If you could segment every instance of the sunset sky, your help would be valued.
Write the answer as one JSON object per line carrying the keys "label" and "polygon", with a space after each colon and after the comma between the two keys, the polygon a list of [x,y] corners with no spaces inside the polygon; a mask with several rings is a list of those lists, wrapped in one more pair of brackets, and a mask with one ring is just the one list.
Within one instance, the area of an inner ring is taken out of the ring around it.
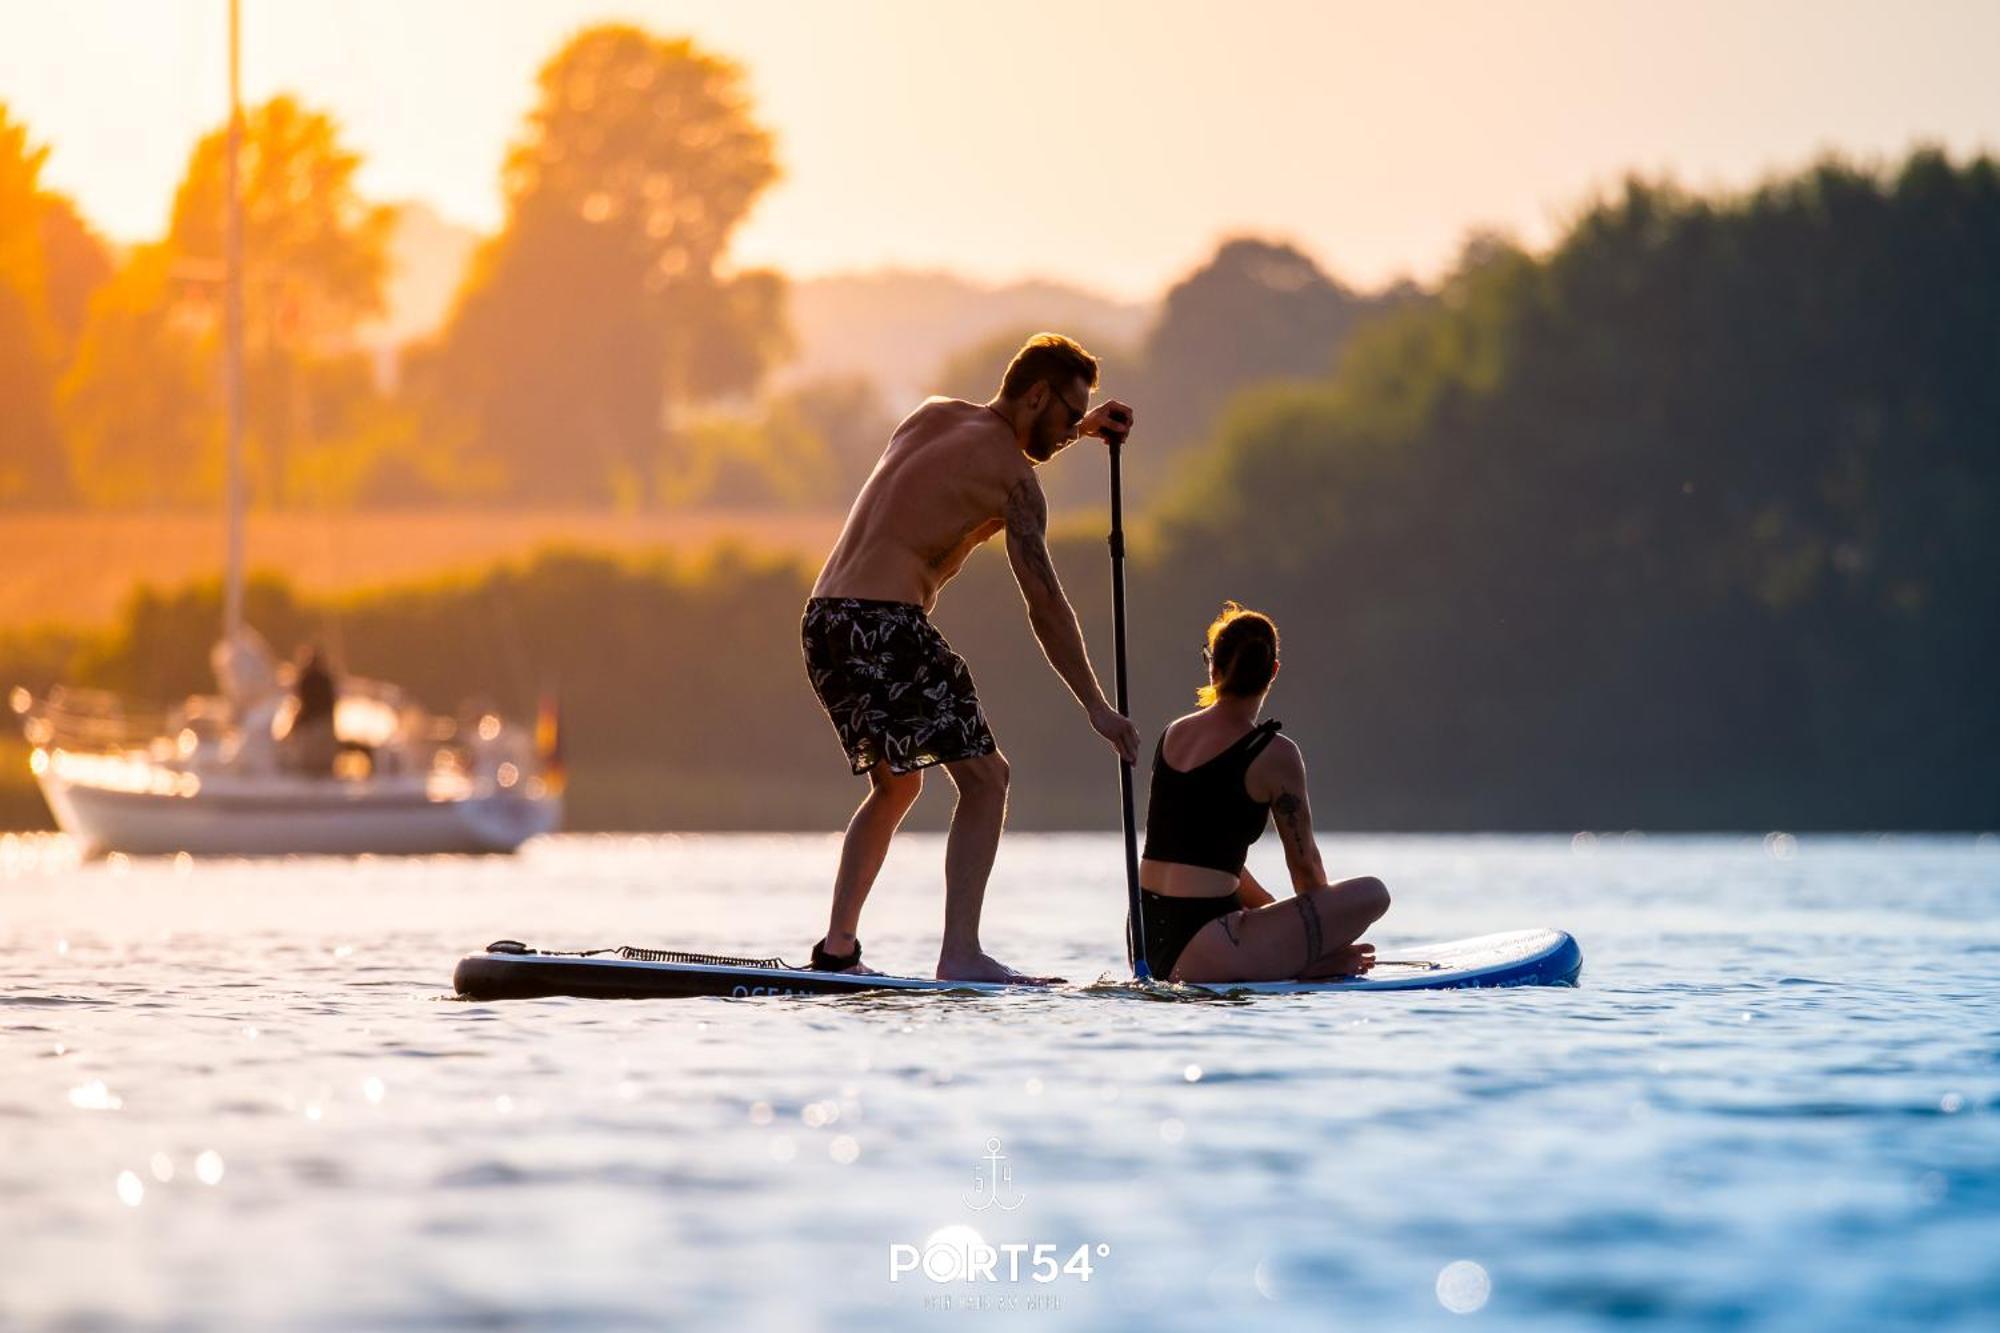
{"label": "sunset sky", "polygon": [[[451,219],[486,229],[499,223],[498,162],[531,102],[534,70],[580,25],[617,18],[695,39],[748,65],[759,114],[775,129],[786,174],[743,231],[737,257],[803,274],[881,266],[946,267],[988,279],[1054,276],[1126,296],[1148,295],[1201,260],[1221,234],[1245,229],[1297,241],[1345,280],[1366,286],[1447,266],[1469,227],[1496,227],[1540,243],[1584,200],[1629,170],[1674,173],[1692,186],[1741,185],[1833,146],[1863,156],[1897,153],[1921,138],[1961,151],[2000,147],[2000,101],[1992,71],[2000,46],[2000,3],[1740,0],[1729,3],[1358,3],[1330,0],[1076,0],[977,5],[966,0],[656,0],[349,0],[337,5],[245,0],[244,82],[251,101],[288,89],[335,114],[367,161],[362,185],[379,199],[425,198]],[[224,116],[226,0],[1,0],[0,98],[52,152],[44,183],[78,197],[89,218],[120,241],[159,233],[193,138]]]}

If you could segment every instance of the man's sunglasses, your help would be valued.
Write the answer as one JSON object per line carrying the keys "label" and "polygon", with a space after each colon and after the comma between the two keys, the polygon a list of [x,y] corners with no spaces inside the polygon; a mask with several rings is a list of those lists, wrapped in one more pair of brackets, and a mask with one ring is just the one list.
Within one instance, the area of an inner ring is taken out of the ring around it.
{"label": "man's sunglasses", "polygon": [[1073,430],[1080,422],[1086,414],[1085,410],[1073,406],[1052,383],[1046,383],[1052,396],[1059,402],[1069,414],[1065,426],[1065,430]]}

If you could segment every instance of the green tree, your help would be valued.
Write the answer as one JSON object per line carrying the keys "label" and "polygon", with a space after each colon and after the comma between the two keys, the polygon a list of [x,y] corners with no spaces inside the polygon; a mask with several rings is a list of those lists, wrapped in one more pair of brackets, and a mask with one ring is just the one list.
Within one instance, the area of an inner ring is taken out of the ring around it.
{"label": "green tree", "polygon": [[60,387],[60,407],[73,478],[81,498],[94,506],[126,508],[210,503],[221,494],[225,465],[216,340],[203,296],[187,296],[174,278],[175,257],[166,245],[136,246],[93,303],[72,364]]}
{"label": "green tree", "polygon": [[49,318],[61,342],[65,362],[74,352],[86,320],[91,299],[111,278],[116,268],[111,253],[70,200],[60,195],[45,193],[41,196],[40,225]]}
{"label": "green tree", "polygon": [[[241,166],[247,371],[248,449],[255,495],[280,504],[306,498],[301,482],[314,465],[299,456],[327,443],[324,425],[353,415],[373,388],[365,377],[335,363],[359,361],[353,336],[360,321],[381,311],[394,209],[364,200],[354,183],[362,158],[341,143],[337,121],[282,94],[247,113]],[[225,255],[227,128],[211,132],[197,143],[175,198],[167,241],[185,271],[216,272]],[[345,390],[344,396],[330,403],[323,394]]]}
{"label": "green tree", "polygon": [[[338,124],[329,115],[306,108],[290,95],[280,95],[247,112],[241,162],[246,321],[252,341],[276,347],[344,348],[361,319],[380,312],[394,209],[364,200],[354,183],[362,158],[340,143]],[[197,142],[174,200],[167,243],[191,271],[196,264],[222,265],[225,257],[227,128],[212,131]]]}
{"label": "green tree", "polygon": [[1288,245],[1251,238],[1236,238],[1223,243],[1208,263],[1172,288],[1142,352],[1147,374],[1149,434],[1160,446],[1173,447],[1203,438],[1222,403],[1236,389],[1264,379],[1325,377],[1342,342],[1374,305],[1328,277],[1308,256]]}
{"label": "green tree", "polygon": [[740,68],[681,39],[661,39],[629,25],[587,29],[568,42],[540,71],[538,102],[505,164],[508,223],[475,260],[428,385],[441,410],[459,416],[483,450],[505,462],[518,493],[547,498],[653,500],[660,475],[686,471],[689,459],[663,458],[674,411],[708,399],[751,391],[784,345],[782,283],[774,273],[724,274],[729,239],[776,173],[770,134],[753,119]]}
{"label": "green tree", "polygon": [[2000,647],[2000,375],[2000,166],[1983,156],[1960,166],[1927,149],[1886,170],[1829,160],[1736,197],[1706,197],[1640,180],[1585,211],[1546,257],[1485,243],[1472,247],[1437,300],[1356,332],[1332,377],[1243,398],[1226,411],[1210,467],[1177,493],[1161,518],[1162,565],[1137,585],[1176,604],[1162,622],[1183,632],[1226,594],[1272,609],[1285,627],[1291,683],[1304,665],[1321,683],[1296,729],[1367,763],[1331,775],[1328,804],[1364,821],[1499,826],[1598,819],[1601,826],[1989,826],[2000,725],[1986,668]]}
{"label": "green tree", "polygon": [[[353,182],[361,159],[342,145],[335,120],[281,95],[247,113],[241,166],[246,344],[246,469],[254,499],[269,504],[324,498],[330,463],[316,454],[347,449],[349,436],[370,429],[387,407],[380,402],[353,338],[358,323],[381,308],[392,210],[363,200]],[[165,241],[136,250],[92,310],[63,390],[75,476],[86,496],[109,504],[188,503],[212,499],[221,488],[219,363],[225,272],[225,130],[216,130],[197,142],[176,196]]]}
{"label": "green tree", "polygon": [[25,126],[11,119],[4,104],[0,104],[0,406],[0,504],[50,500],[63,491],[63,460],[53,407],[54,384],[60,353],[59,336],[49,317],[47,275],[42,229],[45,196],[39,190],[39,176],[49,149],[29,145]]}
{"label": "green tree", "polygon": [[791,414],[822,441],[831,467],[825,490],[811,499],[822,505],[846,506],[872,471],[896,424],[873,381],[863,376],[832,376],[800,382],[779,395],[773,407],[774,414]]}
{"label": "green tree", "polygon": [[753,416],[715,416],[687,421],[680,432],[682,447],[676,450],[658,478],[656,493],[665,503],[683,505],[707,503],[751,507],[803,507],[826,504],[833,490],[834,462],[824,439],[790,399],[782,398],[766,403],[763,411]]}

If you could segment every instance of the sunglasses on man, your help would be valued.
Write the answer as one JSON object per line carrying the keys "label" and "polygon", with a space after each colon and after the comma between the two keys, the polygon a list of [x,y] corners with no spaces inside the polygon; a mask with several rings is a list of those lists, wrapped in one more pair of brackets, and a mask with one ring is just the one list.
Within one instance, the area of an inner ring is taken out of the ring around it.
{"label": "sunglasses on man", "polygon": [[1086,414],[1086,410],[1078,408],[1071,404],[1057,388],[1054,384],[1045,382],[1051,394],[1063,407],[1067,411],[1068,415],[1065,425],[1065,430],[1074,430]]}

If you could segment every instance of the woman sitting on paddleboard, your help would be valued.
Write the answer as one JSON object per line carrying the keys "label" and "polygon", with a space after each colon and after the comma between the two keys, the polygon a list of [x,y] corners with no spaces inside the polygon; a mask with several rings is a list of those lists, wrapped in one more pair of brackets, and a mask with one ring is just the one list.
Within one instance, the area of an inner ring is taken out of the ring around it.
{"label": "woman sitting on paddleboard", "polygon": [[[1140,884],[1145,953],[1153,977],[1184,982],[1310,980],[1356,974],[1373,965],[1373,946],[1354,943],[1389,907],[1389,892],[1374,876],[1329,883],[1311,828],[1304,761],[1296,743],[1279,734],[1281,723],[1257,721],[1278,668],[1278,632],[1271,619],[1231,601],[1208,628],[1205,652],[1210,682],[1196,696],[1202,708],[1169,724],[1155,749]],[[1246,868],[1246,851],[1261,835],[1268,817],[1276,820],[1295,891],[1289,902],[1277,902]]]}

